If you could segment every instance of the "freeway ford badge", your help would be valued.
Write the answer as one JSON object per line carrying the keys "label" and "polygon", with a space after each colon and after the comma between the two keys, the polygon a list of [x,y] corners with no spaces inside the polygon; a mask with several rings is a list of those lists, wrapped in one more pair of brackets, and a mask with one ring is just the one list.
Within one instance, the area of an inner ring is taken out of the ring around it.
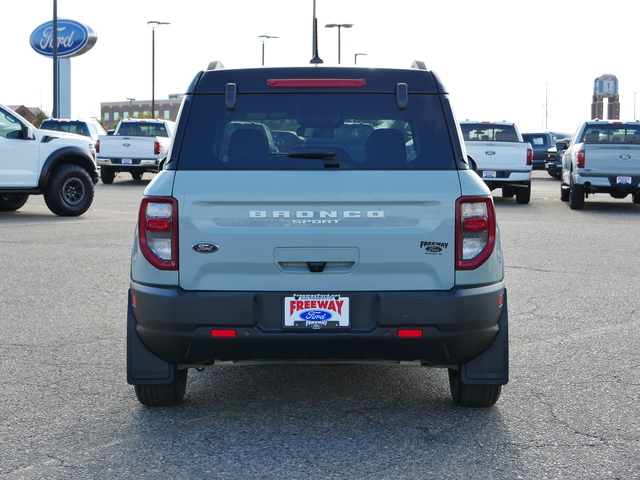
{"label": "freeway ford badge", "polygon": [[320,294],[314,295],[303,294],[286,297],[284,300],[284,327],[294,327],[317,330],[327,327],[332,328],[344,328],[350,326],[349,312],[349,298],[345,296]]}

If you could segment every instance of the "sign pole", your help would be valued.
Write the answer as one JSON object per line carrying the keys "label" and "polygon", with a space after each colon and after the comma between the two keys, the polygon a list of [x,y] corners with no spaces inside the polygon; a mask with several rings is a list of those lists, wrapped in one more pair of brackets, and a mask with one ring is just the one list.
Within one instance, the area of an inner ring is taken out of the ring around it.
{"label": "sign pole", "polygon": [[58,84],[59,77],[58,68],[58,29],[57,6],[57,0],[53,0],[53,30],[52,34],[53,42],[52,46],[53,50],[53,105],[52,118],[58,118],[59,85]]}

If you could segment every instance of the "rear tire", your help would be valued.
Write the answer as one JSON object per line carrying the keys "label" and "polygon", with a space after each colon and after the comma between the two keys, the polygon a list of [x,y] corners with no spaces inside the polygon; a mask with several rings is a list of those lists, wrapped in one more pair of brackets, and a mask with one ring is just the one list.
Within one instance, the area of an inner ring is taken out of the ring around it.
{"label": "rear tire", "polygon": [[0,211],[15,211],[19,209],[26,204],[26,203],[30,195],[27,194],[23,195],[0,195]]}
{"label": "rear tire", "polygon": [[55,168],[52,173],[44,193],[45,202],[50,210],[55,214],[61,216],[79,216],[86,212],[92,204],[94,193],[94,185],[88,172],[83,168],[79,166],[71,164],[67,164]]}
{"label": "rear tire", "polygon": [[500,397],[502,385],[470,385],[462,383],[460,374],[460,370],[448,369],[450,388],[454,404],[461,407],[482,408],[493,406]]}
{"label": "rear tire", "polygon": [[515,189],[516,202],[519,204],[527,204],[530,202],[531,192],[531,184],[529,181],[527,185],[525,188],[519,188]]}
{"label": "rear tire", "polygon": [[632,198],[632,202],[635,204],[640,204],[640,193],[635,193],[637,194],[633,194]]}
{"label": "rear tire", "polygon": [[575,184],[572,180],[571,185],[569,192],[569,205],[571,209],[575,210],[579,210],[583,209],[585,200],[584,187],[581,185]]}
{"label": "rear tire", "polygon": [[115,170],[113,168],[107,167],[102,166],[100,169],[100,173],[101,179],[104,184],[112,184],[115,178],[116,174]]}
{"label": "rear tire", "polygon": [[143,174],[138,172],[134,173],[131,173],[133,180],[140,181],[142,178]]}
{"label": "rear tire", "polygon": [[135,392],[138,400],[142,405],[153,407],[174,406],[180,403],[183,399],[185,394],[188,374],[188,369],[178,370],[174,365],[174,379],[173,383],[167,384],[157,384],[135,385]]}

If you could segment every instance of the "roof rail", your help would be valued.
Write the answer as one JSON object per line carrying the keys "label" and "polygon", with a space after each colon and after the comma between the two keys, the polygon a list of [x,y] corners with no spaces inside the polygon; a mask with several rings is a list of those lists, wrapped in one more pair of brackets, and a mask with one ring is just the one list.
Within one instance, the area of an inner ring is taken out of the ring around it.
{"label": "roof rail", "polygon": [[217,60],[214,60],[209,63],[207,70],[213,70],[225,68],[221,61]]}
{"label": "roof rail", "polygon": [[427,70],[426,66],[424,62],[419,60],[414,60],[411,66],[411,68],[419,69],[423,70]]}

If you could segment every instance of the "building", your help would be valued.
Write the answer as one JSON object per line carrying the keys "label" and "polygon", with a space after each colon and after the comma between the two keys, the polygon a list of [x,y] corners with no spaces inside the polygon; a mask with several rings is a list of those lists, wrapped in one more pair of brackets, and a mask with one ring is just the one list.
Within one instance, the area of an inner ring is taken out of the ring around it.
{"label": "building", "polygon": [[40,110],[39,108],[29,107],[22,105],[9,105],[8,107],[14,111],[33,124],[36,120],[38,113]]}
{"label": "building", "polygon": [[[121,119],[149,116],[151,111],[151,100],[137,101],[134,99],[127,99],[126,101],[112,102],[101,102],[101,123],[107,128],[115,128],[115,126]],[[175,121],[184,95],[180,94],[173,94],[167,99],[155,99],[155,118],[160,118]]]}

